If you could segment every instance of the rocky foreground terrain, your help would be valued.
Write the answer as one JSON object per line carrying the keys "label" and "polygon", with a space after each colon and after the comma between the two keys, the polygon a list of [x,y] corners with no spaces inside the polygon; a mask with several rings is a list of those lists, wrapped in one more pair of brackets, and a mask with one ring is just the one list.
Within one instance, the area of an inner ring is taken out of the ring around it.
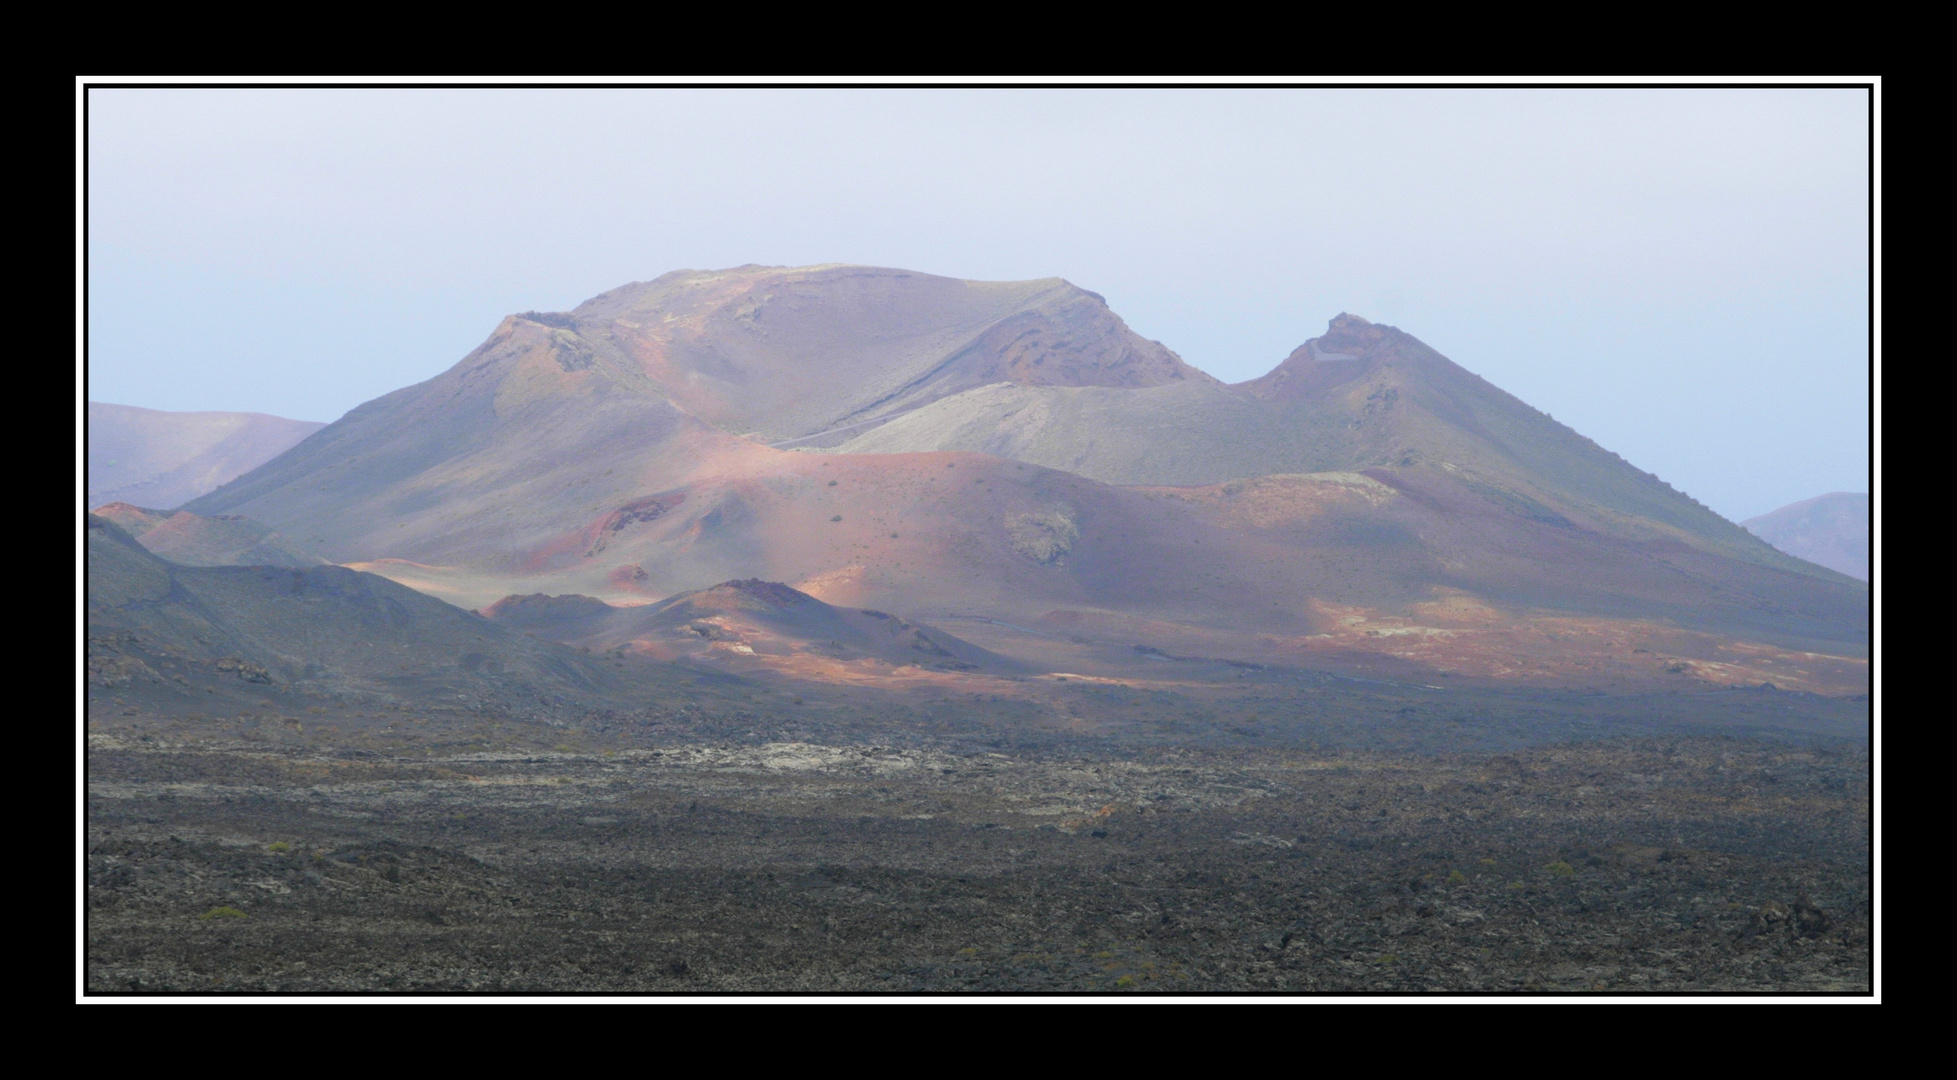
{"label": "rocky foreground terrain", "polygon": [[1656,736],[1462,754],[1254,747],[1116,747],[1107,743],[817,743],[677,722],[558,728],[379,708],[215,720],[100,711],[89,729],[86,980],[90,991],[548,992],[1337,991],[1865,992],[1871,988],[1868,760],[1863,746],[1843,741]]}

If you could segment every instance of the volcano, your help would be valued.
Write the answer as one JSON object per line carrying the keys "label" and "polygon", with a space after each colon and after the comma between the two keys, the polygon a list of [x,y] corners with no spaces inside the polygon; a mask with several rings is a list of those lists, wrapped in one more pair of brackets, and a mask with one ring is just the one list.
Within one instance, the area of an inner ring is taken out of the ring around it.
{"label": "volcano", "polygon": [[[1225,386],[1130,330],[1097,295],[1062,281],[967,282],[896,270],[827,266],[677,273],[610,291],[568,312],[515,314],[448,372],[370,402],[187,509],[201,515],[244,514],[333,561],[384,574],[472,609],[511,595],[580,595],[615,604],[663,601],[732,581],[773,581],[835,608],[890,612],[918,626],[975,618],[991,650],[1031,659],[1049,646],[996,629],[1070,625],[1069,634],[1119,645],[1312,664],[1366,657],[1415,669],[1586,684],[1688,677],[1763,681],[1850,693],[1865,675],[1868,593],[1862,583],[1783,553],[1399,330],[1343,314],[1260,379]],[[1794,672],[1801,654],[1836,658]]]}

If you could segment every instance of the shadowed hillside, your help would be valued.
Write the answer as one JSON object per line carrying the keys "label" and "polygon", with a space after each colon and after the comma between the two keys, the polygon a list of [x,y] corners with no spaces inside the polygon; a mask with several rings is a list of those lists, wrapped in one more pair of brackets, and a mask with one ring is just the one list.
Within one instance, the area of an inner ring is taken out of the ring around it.
{"label": "shadowed hillside", "polygon": [[972,282],[888,269],[834,266],[793,269],[749,267],[715,273],[683,271],[616,289],[561,315],[546,316],[571,351],[589,350],[592,364],[614,362],[649,375],[676,404],[712,423],[774,443],[807,446],[838,439],[946,395],[998,381],[1031,386],[1145,387],[1181,383],[1214,383],[1160,344],[1135,336],[1098,296],[1058,279],[1023,282]]}
{"label": "shadowed hillside", "polygon": [[334,566],[299,569],[267,567],[184,567],[158,559],[112,522],[88,514],[87,668],[91,690],[177,712],[206,702],[214,710],[265,694],[409,701],[448,709],[492,706],[515,714],[627,705],[634,694],[620,678],[559,645],[533,639],[377,576]]}
{"label": "shadowed hillside", "polygon": [[1025,668],[942,631],[881,612],[833,606],[781,583],[753,579],[724,582],[711,588],[684,593],[653,604],[619,608],[584,596],[509,596],[482,611],[494,621],[595,650],[622,651],[663,660],[690,658],[737,660],[743,658],[789,658],[808,653],[832,660],[859,660],[961,671],[1018,672]]}

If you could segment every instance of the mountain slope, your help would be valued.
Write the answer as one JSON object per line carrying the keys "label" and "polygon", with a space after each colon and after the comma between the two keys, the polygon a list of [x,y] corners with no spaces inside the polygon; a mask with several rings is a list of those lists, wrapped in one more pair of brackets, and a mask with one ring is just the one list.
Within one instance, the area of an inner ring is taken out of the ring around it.
{"label": "mountain slope", "polygon": [[450,707],[541,702],[593,706],[617,704],[618,679],[561,646],[537,641],[383,578],[334,566],[299,569],[260,567],[182,567],[163,561],[105,518],[86,516],[88,670],[93,687],[138,695],[195,698],[199,683],[163,677],[162,671],[189,671],[255,691],[366,695],[408,699]]}
{"label": "mountain slope", "polygon": [[1783,552],[1866,582],[1870,575],[1870,497],[1866,494],[1837,492],[1798,502],[1743,522],[1742,527]]}
{"label": "mountain slope", "polygon": [[253,413],[207,412],[168,412],[89,401],[87,452],[87,506],[92,508],[113,501],[171,509],[208,492],[280,454],[326,425]]}
{"label": "mountain slope", "polygon": [[837,453],[898,453],[937,450],[979,451],[1062,469],[1111,483],[1199,485],[1270,474],[1385,469],[1397,474],[1444,473],[1543,521],[1563,520],[1602,534],[1632,541],[1676,540],[1739,558],[1800,569],[1706,508],[1443,357],[1408,334],[1343,314],[1266,376],[1235,386],[1174,384],[1136,391],[991,385],[938,401],[834,447]]}
{"label": "mountain slope", "polygon": [[268,528],[241,516],[206,517],[186,511],[174,512],[149,510],[124,503],[110,503],[97,508],[94,514],[117,525],[150,552],[170,562],[188,566],[317,566],[324,562]]}

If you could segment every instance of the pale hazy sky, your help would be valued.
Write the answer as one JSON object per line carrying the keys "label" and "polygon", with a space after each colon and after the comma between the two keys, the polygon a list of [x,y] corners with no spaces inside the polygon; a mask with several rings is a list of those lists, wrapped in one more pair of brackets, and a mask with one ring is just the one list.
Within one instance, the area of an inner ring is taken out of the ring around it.
{"label": "pale hazy sky", "polygon": [[1394,325],[1737,521],[1828,490],[1868,490],[1868,98],[1862,90],[326,90],[116,90],[88,94],[90,398],[167,410],[252,410],[321,421],[451,366],[512,311],[565,309],[612,287],[677,269],[851,261],[974,279],[1064,278],[1099,293],[1138,331],[1228,382],[1261,375],[1342,310]]}

